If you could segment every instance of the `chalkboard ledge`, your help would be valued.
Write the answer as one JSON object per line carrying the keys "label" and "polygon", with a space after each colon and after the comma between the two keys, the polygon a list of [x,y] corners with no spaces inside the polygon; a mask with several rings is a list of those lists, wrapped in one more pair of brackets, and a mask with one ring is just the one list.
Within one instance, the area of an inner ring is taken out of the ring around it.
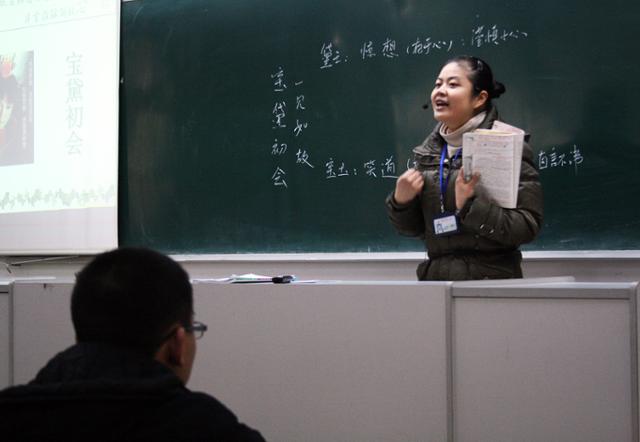
{"label": "chalkboard ledge", "polygon": [[[274,262],[335,262],[408,261],[413,262],[425,259],[425,252],[378,252],[374,253],[298,253],[262,254],[172,254],[171,257],[177,261],[194,263],[201,262],[261,262],[265,261]],[[523,251],[523,261],[572,260],[640,260],[640,250],[615,251],[611,250],[587,250],[583,251]]]}
{"label": "chalkboard ledge", "polygon": [[528,261],[539,261],[568,259],[574,261],[583,259],[586,260],[636,260],[640,259],[640,250],[586,250],[582,251],[523,251],[523,260]]}

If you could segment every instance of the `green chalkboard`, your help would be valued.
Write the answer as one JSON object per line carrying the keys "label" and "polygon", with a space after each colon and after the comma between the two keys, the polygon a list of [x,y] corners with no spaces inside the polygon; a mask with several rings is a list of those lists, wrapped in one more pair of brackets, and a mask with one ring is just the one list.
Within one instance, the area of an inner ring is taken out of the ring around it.
{"label": "green chalkboard", "polygon": [[363,252],[422,250],[419,241],[398,236],[387,221],[383,200],[407,165],[413,147],[421,142],[434,125],[431,112],[422,110],[440,65],[455,54],[466,53],[486,58],[508,91],[497,103],[503,119],[530,132],[545,194],[545,221],[542,233],[528,250],[640,249],[640,172],[640,146],[637,128],[640,121],[640,64],[635,55],[640,37],[640,3],[636,1],[528,0],[353,0],[148,0],[122,3],[122,52],[119,226],[121,244],[150,246],[171,253]]}

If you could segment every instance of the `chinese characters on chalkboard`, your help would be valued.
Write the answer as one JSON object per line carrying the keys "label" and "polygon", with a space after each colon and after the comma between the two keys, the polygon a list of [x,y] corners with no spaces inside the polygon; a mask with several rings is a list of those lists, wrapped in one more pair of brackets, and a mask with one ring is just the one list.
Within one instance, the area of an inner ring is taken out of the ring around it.
{"label": "chinese characters on chalkboard", "polygon": [[[296,164],[314,168],[310,161],[307,148],[303,146],[304,132],[309,126],[309,121],[306,120],[306,99],[303,88],[303,81],[295,81],[291,84],[295,91],[295,102],[288,106],[284,93],[290,87],[284,70],[280,65],[271,76],[273,91],[276,96],[272,111],[272,128],[275,133],[274,140],[270,148],[270,155],[277,157],[282,157],[286,155],[289,149],[288,143],[280,141],[278,137],[287,140],[293,135],[297,150],[296,154]],[[278,165],[270,178],[275,187],[289,188],[286,181],[286,172]],[[292,121],[295,117],[295,122],[288,127],[286,121]],[[288,118],[290,106],[292,110],[292,116]]]}
{"label": "chinese characters on chalkboard", "polygon": [[[372,40],[364,41],[358,49],[357,60],[366,60],[378,57],[392,59],[402,56],[427,56],[435,52],[451,52],[459,51],[466,47],[479,48],[489,45],[498,46],[512,40],[526,39],[529,33],[516,29],[509,29],[501,28],[494,24],[490,26],[482,25],[474,27],[469,38],[440,39],[431,37],[418,37],[407,43],[399,43],[394,39],[388,37],[378,43]],[[329,69],[348,62],[350,58],[343,48],[339,48],[332,42],[327,42],[321,45],[320,53],[321,59],[320,69]]]}
{"label": "chinese characters on chalkboard", "polygon": [[[328,158],[320,158],[314,147],[306,144],[304,134],[313,122],[308,120],[306,111],[314,105],[307,102],[304,90],[304,80],[290,81],[295,75],[289,75],[282,66],[277,66],[271,75],[272,87],[274,98],[271,120],[274,137],[269,149],[271,156],[283,159],[281,164],[276,165],[270,176],[273,186],[284,189],[288,188],[284,158],[296,159],[285,163],[305,168],[323,171],[323,178],[327,181],[344,179],[348,177],[372,179],[395,179],[403,171],[398,171],[393,154],[377,159],[363,158],[359,164],[347,164],[344,160],[333,155]],[[389,37],[379,41],[367,40],[360,44],[353,59],[360,62],[366,62],[371,59],[380,58],[391,60],[402,57],[425,56],[438,52],[444,53],[461,51],[464,47],[475,48],[499,46],[510,41],[523,40],[530,36],[527,32],[517,29],[508,29],[495,25],[478,25],[471,30],[470,36],[447,39],[428,37],[418,37],[407,42],[401,42]],[[541,150],[537,157],[539,170],[573,166],[576,175],[585,158],[574,144],[570,152],[561,152],[554,147],[549,151]],[[319,69],[324,70],[333,69],[350,62],[350,48],[340,47],[335,42],[327,41],[320,45]],[[409,159],[406,165],[407,169],[413,166]]]}
{"label": "chinese characters on chalkboard", "polygon": [[[308,145],[305,139],[305,131],[313,123],[307,119],[307,111],[311,105],[307,102],[303,80],[289,82],[287,73],[282,66],[278,66],[270,76],[274,100],[271,110],[271,121],[274,138],[269,148],[270,156],[284,159],[286,157],[295,158],[294,166],[322,171],[322,179],[326,180],[343,179],[350,177],[393,179],[397,178],[395,161],[393,155],[389,155],[385,158],[377,159],[366,158],[361,160],[360,164],[347,164],[344,160],[331,157],[327,158],[319,158],[313,147]],[[270,178],[272,185],[282,189],[288,189],[287,172],[283,164],[277,164],[271,173]],[[338,58],[334,55],[331,62],[337,62]],[[283,93],[294,91],[288,95]]]}
{"label": "chinese characters on chalkboard", "polygon": [[538,155],[538,167],[541,172],[546,169],[573,167],[576,176],[578,173],[578,167],[582,165],[584,158],[579,148],[574,144],[567,153],[556,150],[556,147],[552,147],[550,151],[541,150]]}

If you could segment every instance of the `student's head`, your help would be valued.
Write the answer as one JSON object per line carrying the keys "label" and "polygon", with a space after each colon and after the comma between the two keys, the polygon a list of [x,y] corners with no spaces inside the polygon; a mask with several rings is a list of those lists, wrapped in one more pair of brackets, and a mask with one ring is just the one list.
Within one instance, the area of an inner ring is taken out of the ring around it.
{"label": "student's head", "polygon": [[445,124],[452,130],[457,129],[475,115],[487,109],[492,99],[497,98],[505,92],[504,85],[495,81],[490,66],[482,60],[476,57],[463,55],[451,59],[444,64],[436,80],[434,88],[431,94],[431,100],[435,119]]}
{"label": "student's head", "polygon": [[193,318],[193,299],[192,290],[187,273],[172,259],[155,251],[139,248],[122,248],[97,255],[77,276],[71,299],[71,313],[77,341],[105,343],[129,348],[151,358],[155,358],[169,367],[186,383],[189,377],[195,354],[195,339],[191,329]]}

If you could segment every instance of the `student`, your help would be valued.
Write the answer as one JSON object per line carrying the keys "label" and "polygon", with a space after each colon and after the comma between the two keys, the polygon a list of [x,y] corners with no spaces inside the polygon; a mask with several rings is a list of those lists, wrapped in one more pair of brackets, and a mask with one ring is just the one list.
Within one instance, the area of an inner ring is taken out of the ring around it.
{"label": "student", "polygon": [[170,258],[149,249],[122,248],[99,255],[79,273],[71,298],[71,312],[77,343],[51,359],[30,384],[9,388],[0,393],[0,434],[5,441],[27,440],[58,441],[78,440],[89,441],[185,440],[236,441],[264,441],[259,433],[240,423],[231,411],[213,397],[188,390],[185,386],[190,376],[196,352],[196,339],[206,331],[206,325],[193,321],[193,296],[188,274]]}
{"label": "student", "polygon": [[[398,178],[395,189],[386,200],[387,211],[392,224],[400,234],[422,238],[425,242],[429,259],[418,266],[417,274],[419,280],[454,280],[516,278],[522,278],[520,245],[532,241],[536,236],[542,224],[542,191],[527,135],[524,144],[517,205],[516,209],[505,209],[494,204],[476,192],[476,187],[483,177],[476,175],[466,182],[463,177],[461,150],[463,133],[480,128],[491,129],[498,120],[498,112],[492,101],[505,92],[505,87],[494,79],[489,65],[478,58],[470,56],[458,56],[444,64],[436,80],[431,96],[434,117],[439,123],[422,144],[413,149],[416,168],[409,169]],[[438,220],[449,214],[455,214],[457,233],[439,234],[435,231],[443,226]]]}

